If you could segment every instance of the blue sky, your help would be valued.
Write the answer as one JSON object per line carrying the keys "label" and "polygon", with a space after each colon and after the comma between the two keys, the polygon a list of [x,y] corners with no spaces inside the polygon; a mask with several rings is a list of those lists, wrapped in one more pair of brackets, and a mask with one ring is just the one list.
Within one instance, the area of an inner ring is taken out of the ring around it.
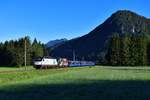
{"label": "blue sky", "polygon": [[0,36],[1,34],[0,41],[3,41],[2,42],[6,40],[15,39],[22,37],[26,35],[30,36],[32,40],[35,37],[39,40],[45,43],[51,40],[62,38],[67,38],[69,39],[84,35],[88,33],[98,25],[100,24],[108,18],[113,13],[117,11],[118,10],[130,10],[147,17],[150,18],[150,0],[0,0]]}

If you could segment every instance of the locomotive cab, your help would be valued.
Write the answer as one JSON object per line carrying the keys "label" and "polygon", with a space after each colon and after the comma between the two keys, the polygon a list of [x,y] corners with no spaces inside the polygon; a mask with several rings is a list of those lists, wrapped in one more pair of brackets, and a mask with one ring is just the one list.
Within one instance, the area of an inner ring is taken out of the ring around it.
{"label": "locomotive cab", "polygon": [[46,68],[51,67],[49,68],[53,67],[57,67],[58,65],[57,59],[55,59],[48,57],[39,57],[35,59],[34,60],[34,68],[38,69],[42,68]]}

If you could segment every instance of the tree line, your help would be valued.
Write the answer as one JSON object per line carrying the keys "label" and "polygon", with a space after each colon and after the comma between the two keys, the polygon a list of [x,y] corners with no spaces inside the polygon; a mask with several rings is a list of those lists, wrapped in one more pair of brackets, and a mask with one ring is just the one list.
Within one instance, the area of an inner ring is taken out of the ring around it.
{"label": "tree line", "polygon": [[126,66],[131,66],[148,65],[150,62],[149,58],[150,56],[150,38],[149,40],[148,35],[144,34],[128,34],[120,35],[116,33],[112,35],[109,41],[109,42],[106,55],[105,57],[106,61],[105,63],[108,65],[119,66],[117,65]]}
{"label": "tree line", "polygon": [[26,57],[27,65],[31,65],[32,64],[32,60],[36,57],[40,57],[47,56],[48,54],[48,52],[46,48],[45,49],[45,45],[35,39],[33,40],[35,41],[31,42],[30,37],[26,36],[28,37],[17,39],[19,40],[12,40],[3,42],[5,43],[0,43],[0,66],[23,66],[24,64],[25,55],[24,57],[25,47],[25,40],[26,42]]}
{"label": "tree line", "polygon": [[[101,53],[102,56],[101,56],[94,57],[94,59],[99,60],[100,64],[110,65],[115,66],[135,66],[146,65],[150,64],[150,40],[149,35],[145,34],[127,34],[121,35],[117,33],[116,33],[112,35],[108,41],[106,48],[105,53]],[[21,38],[17,40],[15,40],[5,41],[4,43],[0,43],[0,66],[23,66],[24,64],[24,62],[25,42],[26,39],[26,51],[27,65],[32,65],[33,61],[34,58],[39,57],[48,56],[48,51],[44,44],[42,44],[39,40],[38,42],[35,38],[33,42],[32,43],[29,37],[24,37],[26,38]]]}

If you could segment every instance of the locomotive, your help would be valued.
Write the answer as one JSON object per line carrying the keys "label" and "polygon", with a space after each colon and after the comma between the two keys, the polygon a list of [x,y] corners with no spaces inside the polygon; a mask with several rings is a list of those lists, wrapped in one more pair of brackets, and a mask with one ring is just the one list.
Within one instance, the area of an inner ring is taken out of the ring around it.
{"label": "locomotive", "polygon": [[57,60],[57,59],[49,57],[39,57],[35,59],[34,60],[34,68],[39,69],[43,69],[54,68],[58,68],[71,67],[75,67],[90,66],[95,66],[95,63],[91,61],[71,61],[65,58],[61,58]]}

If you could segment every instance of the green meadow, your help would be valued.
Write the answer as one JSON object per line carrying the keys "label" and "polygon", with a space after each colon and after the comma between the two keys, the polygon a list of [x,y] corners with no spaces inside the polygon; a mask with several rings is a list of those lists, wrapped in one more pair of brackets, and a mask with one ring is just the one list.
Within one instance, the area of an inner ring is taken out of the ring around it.
{"label": "green meadow", "polygon": [[56,69],[40,70],[36,70],[31,67],[26,68],[28,69],[22,68],[8,68],[4,67],[0,68],[0,100],[78,100],[132,100],[149,100],[150,98],[150,68],[148,67],[107,67],[97,66],[95,67],[84,67],[72,68]]}

